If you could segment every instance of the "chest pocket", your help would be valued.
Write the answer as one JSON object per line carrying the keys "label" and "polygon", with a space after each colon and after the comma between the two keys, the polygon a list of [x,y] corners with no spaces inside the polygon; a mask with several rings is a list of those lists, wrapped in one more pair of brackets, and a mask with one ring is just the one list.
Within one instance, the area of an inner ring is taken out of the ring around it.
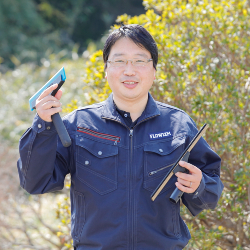
{"label": "chest pocket", "polygon": [[[185,136],[181,137],[178,137],[168,141],[161,142],[155,143],[151,143],[144,146],[144,155],[145,153],[144,162],[144,188],[152,192],[155,190],[161,181],[168,172],[173,165],[180,156],[184,150],[185,144]],[[174,185],[177,180],[177,176],[173,175],[161,192],[163,192],[174,186]]]}
{"label": "chest pocket", "polygon": [[102,195],[106,194],[113,191],[117,188],[117,167],[118,147],[116,146],[99,142],[77,135],[76,138],[76,175],[79,180],[98,193]]}

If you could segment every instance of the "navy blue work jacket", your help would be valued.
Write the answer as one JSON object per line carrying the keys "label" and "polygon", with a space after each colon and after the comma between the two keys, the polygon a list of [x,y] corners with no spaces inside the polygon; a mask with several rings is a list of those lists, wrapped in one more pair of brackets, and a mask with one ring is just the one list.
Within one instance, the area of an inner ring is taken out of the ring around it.
{"label": "navy blue work jacket", "polygon": [[[187,244],[190,238],[189,230],[180,216],[180,202],[173,204],[169,199],[176,186],[177,177],[173,176],[153,203],[150,197],[152,193],[198,131],[195,124],[187,114],[179,109],[156,101],[149,95],[147,106],[133,129],[127,127],[121,115],[116,111],[112,94],[106,101],[79,109],[64,117],[64,123],[72,140],[72,145],[67,148],[63,147],[52,123],[45,122],[36,115],[33,124],[20,139],[20,157],[18,165],[21,186],[31,194],[39,194],[61,190],[64,185],[64,178],[69,172],[71,176],[71,228],[75,250],[174,250],[183,249]],[[223,190],[223,185],[219,178],[221,159],[209,146],[202,137],[190,153],[189,162],[201,169],[203,176],[199,188],[192,194],[185,193],[182,197],[182,202],[194,216],[204,209],[214,209]]]}

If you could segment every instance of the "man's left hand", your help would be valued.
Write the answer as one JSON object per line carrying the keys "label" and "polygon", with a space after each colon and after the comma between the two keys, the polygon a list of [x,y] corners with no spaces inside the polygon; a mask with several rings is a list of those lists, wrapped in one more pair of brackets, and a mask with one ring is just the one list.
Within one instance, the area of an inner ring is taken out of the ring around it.
{"label": "man's left hand", "polygon": [[189,163],[182,161],[181,162],[180,160],[179,165],[189,170],[189,174],[178,172],[176,173],[177,179],[178,182],[175,183],[178,189],[186,193],[194,193],[199,186],[202,178],[202,173],[200,169],[193,165]]}

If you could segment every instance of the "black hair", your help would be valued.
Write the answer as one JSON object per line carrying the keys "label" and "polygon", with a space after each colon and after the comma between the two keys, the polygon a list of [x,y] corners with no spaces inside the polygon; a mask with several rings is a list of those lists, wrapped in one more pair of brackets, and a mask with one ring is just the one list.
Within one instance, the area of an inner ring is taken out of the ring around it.
{"label": "black hair", "polygon": [[158,60],[158,49],[156,43],[153,38],[150,34],[145,28],[140,25],[136,24],[131,24],[129,25],[123,25],[118,29],[115,30],[110,33],[105,43],[103,51],[103,58],[105,65],[105,71],[107,66],[107,62],[112,46],[121,38],[127,38],[131,39],[134,43],[140,47],[144,48],[148,51],[150,52],[153,61],[153,65],[156,70],[156,68]]}

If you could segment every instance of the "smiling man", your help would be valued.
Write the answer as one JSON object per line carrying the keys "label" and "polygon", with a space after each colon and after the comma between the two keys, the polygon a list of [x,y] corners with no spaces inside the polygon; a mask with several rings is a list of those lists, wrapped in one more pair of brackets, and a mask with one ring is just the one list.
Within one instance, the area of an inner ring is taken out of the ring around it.
{"label": "smiling man", "polygon": [[150,198],[151,194],[193,138],[197,132],[196,126],[192,119],[182,110],[154,100],[148,92],[155,78],[158,55],[157,46],[151,35],[141,25],[127,25],[111,32],[105,44],[103,53],[106,75],[112,93],[106,101],[79,109],[64,117],[64,123],[72,140],[72,145],[66,149],[61,143],[51,120],[51,115],[61,111],[61,90],[57,93],[56,97],[49,95],[56,86],[52,86],[43,92],[36,104],[37,114],[31,127],[25,132],[20,141],[20,157],[18,165],[21,186],[31,194],[39,194],[63,189],[65,176],[70,172],[71,178],[71,226],[74,248],[78,250],[170,250],[183,249],[187,244],[191,236],[186,225],[180,216],[180,203],[171,203],[169,198],[176,187],[185,192],[182,198],[182,202],[188,209],[195,216],[204,209],[214,209],[223,190],[223,185],[220,180],[220,158],[209,146],[202,137],[191,152],[188,163],[180,162],[180,165],[188,169],[190,174],[177,173],[168,183],[153,203]]}

